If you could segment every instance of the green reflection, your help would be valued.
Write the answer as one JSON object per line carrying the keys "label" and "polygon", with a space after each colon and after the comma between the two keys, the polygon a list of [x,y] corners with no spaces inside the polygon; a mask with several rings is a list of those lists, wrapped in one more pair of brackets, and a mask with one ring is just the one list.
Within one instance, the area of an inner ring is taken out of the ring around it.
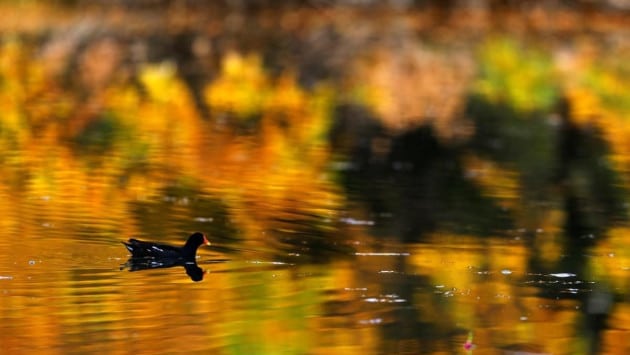
{"label": "green reflection", "polygon": [[[203,4],[183,1],[168,9],[152,9],[153,4],[96,4],[114,11],[96,11],[67,4],[62,13],[53,11],[57,2],[33,1],[23,8],[0,1],[5,20],[0,25],[0,241],[1,343],[8,352],[163,352],[171,349],[203,353],[458,353],[472,331],[478,352],[516,351],[546,353],[627,352],[628,286],[627,188],[629,179],[627,53],[615,38],[626,32],[606,26],[604,39],[567,30],[553,42],[540,35],[510,32],[495,37],[468,18],[515,18],[490,6],[422,8],[426,2],[399,2],[405,11],[331,4],[324,11],[292,1],[288,10],[267,9],[265,4]],[[117,272],[125,252],[118,241],[138,235],[176,243],[193,230],[208,232],[216,246],[202,253],[199,264],[210,271],[202,283],[193,284],[179,268],[142,273]],[[569,25],[591,17],[565,9]],[[451,28],[449,17],[465,27]]]}
{"label": "green reflection", "polygon": [[559,91],[557,76],[551,57],[548,52],[536,48],[537,44],[533,42],[520,41],[507,37],[495,37],[487,40],[478,49],[480,73],[475,85],[475,91],[495,103],[501,103],[520,111],[545,111],[551,109],[557,100]]}

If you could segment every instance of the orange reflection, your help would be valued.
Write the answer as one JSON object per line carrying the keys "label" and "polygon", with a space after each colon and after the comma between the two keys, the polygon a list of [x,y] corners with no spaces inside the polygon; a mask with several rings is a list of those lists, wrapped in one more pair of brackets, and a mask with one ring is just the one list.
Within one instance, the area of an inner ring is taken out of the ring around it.
{"label": "orange reflection", "polygon": [[[587,352],[575,327],[583,315],[576,300],[544,298],[529,272],[531,255],[540,251],[540,260],[550,265],[563,258],[562,213],[556,200],[537,211],[523,203],[522,171],[469,152],[459,162],[484,198],[513,211],[515,223],[536,230],[531,240],[468,236],[438,230],[421,244],[385,244],[406,226],[370,237],[369,223],[347,227],[356,248],[365,252],[350,260],[335,260],[327,264],[271,267],[211,265],[206,281],[196,288],[184,280],[168,277],[178,288],[150,283],[142,275],[114,273],[122,248],[111,241],[146,233],[137,222],[137,205],[160,197],[171,202],[169,213],[186,215],[187,221],[212,221],[214,210],[190,210],[191,201],[208,195],[225,207],[226,220],[237,227],[242,247],[254,250],[280,249],[277,244],[308,234],[316,240],[344,244],[337,224],[347,199],[328,166],[333,159],[327,139],[335,106],[343,100],[370,108],[390,134],[428,123],[447,144],[467,142],[476,130],[463,113],[470,91],[518,111],[549,111],[560,90],[549,82],[561,81],[573,109],[570,117],[581,126],[595,125],[603,131],[617,169],[628,179],[627,81],[623,67],[576,61],[580,76],[561,72],[550,55],[501,39],[481,43],[478,56],[419,46],[412,34],[421,23],[405,28],[413,47],[368,47],[348,63],[347,83],[317,82],[307,89],[300,85],[293,67],[272,75],[263,66],[262,54],[253,51],[246,55],[233,50],[217,54],[219,71],[203,87],[199,103],[174,60],[138,64],[135,74],[114,70],[123,62],[124,48],[113,37],[96,41],[78,58],[79,76],[64,81],[64,43],[43,51],[16,36],[6,36],[0,46],[0,245],[7,255],[1,262],[0,287],[8,293],[1,298],[3,316],[2,349],[93,353],[159,352],[179,346],[184,338],[189,351],[239,353],[444,353],[460,347],[448,341],[474,331],[475,352],[494,352],[497,348],[554,353]],[[596,243],[590,272],[620,296],[628,293],[627,229],[608,230],[606,241]],[[603,349],[611,353],[627,353],[629,307],[622,302],[612,313],[603,337]],[[160,214],[149,223],[163,236],[185,227],[169,225],[172,215]],[[194,186],[191,196],[161,196],[172,186]],[[475,60],[484,61],[491,72],[475,83]],[[389,138],[373,139],[374,150],[389,153]],[[283,19],[286,28],[301,27],[294,12]],[[307,245],[291,245],[293,254],[318,249]],[[178,317],[176,330],[164,328],[164,321]],[[399,253],[371,253],[378,248],[405,250]],[[201,116],[198,105],[207,104],[209,117]]]}

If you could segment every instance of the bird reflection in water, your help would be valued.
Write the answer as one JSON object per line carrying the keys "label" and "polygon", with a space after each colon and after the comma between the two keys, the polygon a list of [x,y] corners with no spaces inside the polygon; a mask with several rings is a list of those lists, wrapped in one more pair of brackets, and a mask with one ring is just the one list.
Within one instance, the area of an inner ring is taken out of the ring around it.
{"label": "bird reflection in water", "polygon": [[177,266],[182,266],[186,271],[186,273],[192,281],[197,282],[202,281],[207,271],[200,268],[195,260],[175,259],[161,259],[139,258],[131,257],[126,263],[121,265],[121,270],[127,268],[130,272],[154,269],[169,268]]}

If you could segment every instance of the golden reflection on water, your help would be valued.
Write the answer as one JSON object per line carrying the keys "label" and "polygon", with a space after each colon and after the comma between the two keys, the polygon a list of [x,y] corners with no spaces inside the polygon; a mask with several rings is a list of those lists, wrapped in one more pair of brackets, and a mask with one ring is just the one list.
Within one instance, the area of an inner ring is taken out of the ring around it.
{"label": "golden reflection on water", "polygon": [[[474,331],[475,353],[496,352],[491,349],[520,345],[550,353],[565,353],[576,345],[575,326],[579,321],[581,304],[575,299],[543,297],[539,288],[563,279],[529,274],[524,266],[528,250],[520,241],[443,235],[427,243],[412,245],[387,244],[383,252],[364,246],[359,247],[355,257],[322,265],[299,265],[239,258],[211,262],[221,254],[208,250],[200,249],[199,265],[208,271],[203,282],[191,283],[181,268],[163,269],[136,272],[120,271],[119,266],[127,257],[122,245],[80,239],[76,241],[39,238],[23,238],[10,247],[4,244],[2,260],[0,286],[2,293],[2,348],[10,352],[85,353],[171,352],[256,353],[371,353],[420,352],[424,349],[435,349],[429,352],[458,351],[468,331]],[[621,338],[626,329],[627,307],[620,303],[611,320],[611,329],[604,332],[604,343],[614,354],[625,346]],[[443,338],[437,334],[458,329],[459,336]],[[427,324],[428,328],[418,327],[417,321]]]}
{"label": "golden reflection on water", "polygon": [[[627,186],[627,93],[616,58],[597,63],[588,53],[589,40],[579,41],[566,61],[581,70],[567,72],[548,54],[510,38],[489,38],[464,54],[414,43],[403,51],[370,47],[347,63],[347,83],[322,80],[306,85],[291,65],[272,75],[260,53],[219,52],[215,76],[201,86],[196,98],[172,59],[138,64],[133,75],[117,69],[125,50],[114,38],[96,38],[79,58],[79,73],[67,84],[44,50],[20,36],[5,36],[0,43],[0,349],[9,353],[112,353],[322,354],[457,353],[499,354],[511,351],[561,354],[588,353],[600,327],[602,352],[614,354],[629,353],[627,337],[630,332],[628,228],[607,215],[620,197],[611,186]],[[122,266],[129,256],[120,241],[134,237],[178,244],[195,229],[210,234],[213,246],[199,250],[198,266],[207,271],[202,282],[192,282],[182,266],[130,272]],[[351,149],[334,151],[331,139],[336,111],[344,106],[367,112],[381,132],[363,137],[361,122],[338,138],[340,147],[371,149],[363,191]],[[575,145],[598,152],[598,142],[609,148],[581,160],[556,156],[557,135],[572,133]],[[571,235],[565,222],[571,218],[604,227],[582,235]],[[574,108],[561,114],[550,107],[561,101],[558,86],[566,87],[565,99]],[[407,134],[418,141],[395,155]],[[475,347],[468,352],[462,347],[470,333]],[[576,252],[571,243],[588,245]],[[573,199],[583,202],[575,212]],[[588,133],[595,126],[602,134]]]}

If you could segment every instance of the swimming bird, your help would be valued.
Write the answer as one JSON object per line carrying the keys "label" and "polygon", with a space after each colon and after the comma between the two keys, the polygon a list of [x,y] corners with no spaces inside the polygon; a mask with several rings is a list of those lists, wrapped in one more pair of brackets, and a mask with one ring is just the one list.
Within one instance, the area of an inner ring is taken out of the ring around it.
{"label": "swimming bird", "polygon": [[126,242],[122,242],[132,255],[132,258],[172,259],[195,259],[198,247],[202,245],[211,245],[204,233],[196,232],[189,236],[186,242],[182,247],[178,247],[169,245],[139,240],[131,238]]}

